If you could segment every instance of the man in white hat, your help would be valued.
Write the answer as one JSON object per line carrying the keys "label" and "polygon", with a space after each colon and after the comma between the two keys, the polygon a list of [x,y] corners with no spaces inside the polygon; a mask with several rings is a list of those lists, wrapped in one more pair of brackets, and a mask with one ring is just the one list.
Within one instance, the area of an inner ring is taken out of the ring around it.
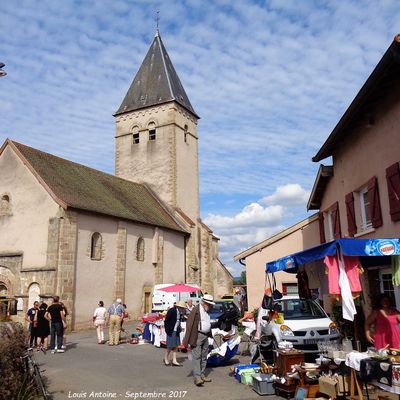
{"label": "man in white hat", "polygon": [[125,309],[120,298],[118,298],[107,310],[109,317],[109,344],[110,346],[119,344],[120,335],[121,329],[121,322],[124,315]]}
{"label": "man in white hat", "polygon": [[194,307],[189,316],[186,325],[186,331],[183,343],[184,347],[190,345],[192,349],[192,362],[194,382],[196,386],[202,386],[206,382],[211,382],[211,379],[204,375],[207,361],[208,347],[208,338],[211,332],[211,325],[209,312],[214,304],[213,296],[209,294],[205,294],[201,300],[200,304]]}

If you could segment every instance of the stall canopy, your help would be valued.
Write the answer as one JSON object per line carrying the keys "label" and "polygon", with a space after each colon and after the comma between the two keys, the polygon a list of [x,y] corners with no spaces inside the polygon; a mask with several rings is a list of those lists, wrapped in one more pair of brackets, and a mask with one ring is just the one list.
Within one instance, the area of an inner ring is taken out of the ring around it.
{"label": "stall canopy", "polygon": [[330,242],[319,245],[267,263],[266,266],[266,272],[271,272],[285,271],[289,272],[298,266],[317,260],[322,259],[326,256],[332,256],[336,254],[337,250],[340,250],[344,256],[383,256],[400,255],[400,238],[370,239],[342,238]]}

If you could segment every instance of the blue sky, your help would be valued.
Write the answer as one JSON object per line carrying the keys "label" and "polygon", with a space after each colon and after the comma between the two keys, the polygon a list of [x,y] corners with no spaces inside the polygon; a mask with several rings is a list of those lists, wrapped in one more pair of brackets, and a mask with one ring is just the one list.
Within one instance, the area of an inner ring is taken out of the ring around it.
{"label": "blue sky", "polygon": [[398,2],[394,0],[352,1],[270,0],[177,0],[159,1],[143,0],[63,1],[3,0],[0,12],[1,41],[0,60],[6,64],[7,77],[0,78],[0,142],[9,138],[74,161],[111,173],[114,167],[114,113],[119,106],[152,41],[155,31],[155,10],[160,10],[160,30],[163,41],[194,108],[199,115],[201,216],[220,238],[220,257],[237,276],[242,267],[232,261],[233,255],[306,217],[306,204],[319,164],[310,162],[400,29]]}

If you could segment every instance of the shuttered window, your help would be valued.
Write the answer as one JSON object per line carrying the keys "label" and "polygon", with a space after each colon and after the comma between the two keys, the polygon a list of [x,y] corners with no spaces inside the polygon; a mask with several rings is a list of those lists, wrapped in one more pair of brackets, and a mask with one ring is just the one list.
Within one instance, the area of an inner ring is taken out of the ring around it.
{"label": "shuttered window", "polygon": [[332,211],[333,231],[333,235],[334,239],[337,239],[341,237],[340,214],[339,216],[339,204],[337,201],[332,207]]}
{"label": "shuttered window", "polygon": [[320,238],[320,242],[321,244],[326,242],[324,226],[324,216],[322,212],[319,212],[318,214],[319,228]]}
{"label": "shuttered window", "polygon": [[324,218],[327,222],[322,224],[325,225],[325,236],[327,241],[331,241],[337,239],[341,237],[341,231],[339,211],[339,205],[336,201],[324,214]]}
{"label": "shuttered window", "polygon": [[367,195],[369,203],[371,220],[372,226],[375,228],[382,226],[383,221],[382,220],[382,215],[379,194],[377,177],[372,177],[369,181],[367,185],[368,191],[368,195]]}
{"label": "shuttered window", "polygon": [[354,236],[357,232],[357,227],[355,213],[354,196],[353,192],[351,192],[345,196],[346,209],[348,226],[348,233],[350,237],[354,237]]}
{"label": "shuttered window", "polygon": [[386,169],[386,177],[388,190],[390,213],[392,221],[400,221],[400,172],[399,163],[397,162]]}

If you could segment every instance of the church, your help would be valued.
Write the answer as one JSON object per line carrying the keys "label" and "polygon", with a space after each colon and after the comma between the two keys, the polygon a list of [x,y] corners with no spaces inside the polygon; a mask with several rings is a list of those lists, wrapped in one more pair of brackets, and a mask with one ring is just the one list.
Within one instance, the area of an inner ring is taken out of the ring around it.
{"label": "church", "polygon": [[117,297],[122,298],[132,318],[137,318],[151,310],[153,285],[163,283],[185,283],[197,284],[205,291],[219,297],[232,291],[233,278],[218,257],[218,239],[200,218],[197,115],[183,87],[157,30],[153,41],[127,93],[115,114],[115,175],[108,174],[7,139],[0,150],[0,297],[15,297],[18,301],[18,315],[14,319],[22,321],[27,310],[36,299],[50,303],[52,295],[59,295],[69,311],[69,327],[74,330],[87,328],[90,324],[92,312],[100,299],[109,305]]}

